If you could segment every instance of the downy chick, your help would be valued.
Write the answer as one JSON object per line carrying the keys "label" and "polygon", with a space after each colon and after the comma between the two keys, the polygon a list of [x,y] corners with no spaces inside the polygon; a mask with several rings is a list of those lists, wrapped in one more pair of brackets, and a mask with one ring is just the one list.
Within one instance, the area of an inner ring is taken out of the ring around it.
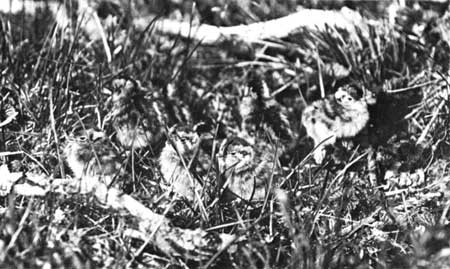
{"label": "downy chick", "polygon": [[316,149],[314,153],[314,158],[317,164],[322,163],[326,153],[325,146],[335,144],[337,138],[351,138],[357,135],[366,125],[369,119],[369,115],[367,103],[363,95],[363,90],[354,85],[346,85],[338,89],[335,94],[330,95],[323,99],[315,101],[306,107],[302,114],[302,123],[306,129],[307,134],[313,139]]}
{"label": "downy chick", "polygon": [[115,177],[123,173],[121,157],[110,142],[104,132],[90,128],[91,129],[80,129],[75,131],[68,136],[68,141],[64,149],[64,155],[68,165],[76,178],[80,180],[83,189],[86,188],[88,189],[99,181],[100,181],[108,185],[112,183]]}
{"label": "downy chick", "polygon": [[293,136],[289,120],[288,120],[286,108],[281,105],[275,98],[271,96],[267,84],[258,75],[253,75],[244,89],[242,98],[239,106],[239,110],[242,121],[241,126],[242,133],[252,136],[258,133],[269,133],[272,138],[277,140],[288,141],[292,140]]}
{"label": "downy chick", "polygon": [[187,128],[174,126],[169,130],[168,137],[159,159],[160,170],[166,184],[171,186],[172,190],[176,193],[190,201],[195,201],[195,190],[200,194],[201,186],[197,180],[190,172],[188,167],[195,157],[195,152],[198,147],[200,142],[200,138],[197,133]]}
{"label": "downy chick", "polygon": [[249,201],[260,201],[264,199],[269,188],[270,179],[272,174],[275,158],[270,156],[275,153],[269,151],[265,152],[259,152],[255,150],[256,146],[253,146],[245,140],[239,137],[235,137],[223,141],[220,147],[218,157],[218,163],[221,176],[221,185],[228,190],[226,199],[233,199],[237,197]]}
{"label": "downy chick", "polygon": [[163,118],[156,102],[152,101],[141,86],[139,82],[131,79],[115,79],[112,83],[112,110],[110,115],[117,139],[123,147],[137,149],[152,145],[160,141],[163,137]]}

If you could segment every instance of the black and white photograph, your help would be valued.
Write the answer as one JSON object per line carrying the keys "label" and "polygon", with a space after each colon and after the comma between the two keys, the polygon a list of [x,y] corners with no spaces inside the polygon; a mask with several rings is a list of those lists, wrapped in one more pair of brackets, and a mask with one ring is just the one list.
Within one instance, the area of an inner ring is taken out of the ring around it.
{"label": "black and white photograph", "polygon": [[450,269],[450,0],[0,0],[0,269],[56,268],[222,269],[372,269]]}

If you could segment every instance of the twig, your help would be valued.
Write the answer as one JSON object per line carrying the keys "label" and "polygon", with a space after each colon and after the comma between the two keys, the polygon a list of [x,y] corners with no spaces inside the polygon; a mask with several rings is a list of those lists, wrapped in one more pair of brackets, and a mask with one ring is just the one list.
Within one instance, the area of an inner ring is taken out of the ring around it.
{"label": "twig", "polygon": [[[127,267],[132,266],[130,265],[134,262],[135,258],[140,256],[143,252],[147,245],[152,241],[155,234],[159,228],[163,223],[164,219],[161,219],[159,223],[158,223],[153,231],[150,235],[151,236],[147,236],[147,238],[142,245],[137,251],[133,258],[129,262]],[[172,207],[173,204],[171,202],[167,207],[163,215],[164,216],[169,212]]]}
{"label": "twig", "polygon": [[450,208],[450,202],[446,202],[444,209],[439,220],[439,224],[443,225],[447,225],[448,223],[447,215]]}
{"label": "twig", "polygon": [[319,86],[322,100],[324,97],[325,99],[325,92],[323,80],[322,71],[322,65],[318,51],[314,54],[316,54],[316,59],[318,68]]}
{"label": "twig", "polygon": [[375,221],[374,217],[381,211],[381,207],[378,207],[371,215],[357,222],[356,228],[354,224],[352,224],[346,227],[341,230],[341,234],[345,237],[347,237],[347,238],[353,234],[364,226],[367,226],[374,222],[376,222]]}
{"label": "twig", "polygon": [[[205,229],[207,231],[212,231],[221,229],[232,226],[238,225],[242,225],[244,224],[240,222],[242,221],[236,221],[236,222],[227,223],[219,225]],[[247,219],[242,222],[247,223],[252,222],[255,220],[253,219]]]}
{"label": "twig", "polygon": [[6,253],[14,246],[19,236],[25,225],[25,221],[26,221],[31,211],[31,207],[33,206],[33,203],[30,201],[19,223],[19,225],[18,227],[12,236],[10,241],[8,245],[5,250]]}
{"label": "twig", "polygon": [[416,145],[419,145],[423,143],[432,126],[434,122],[437,118],[440,112],[444,106],[446,101],[444,100],[442,100],[439,105],[434,111],[432,117],[427,125],[418,139],[416,143]]}
{"label": "twig", "polygon": [[[226,27],[220,27],[204,24],[198,25],[193,31],[189,22],[182,22],[165,19],[158,21],[156,25],[156,31],[163,34],[172,35],[179,35],[184,38],[190,37],[195,40],[201,40],[203,45],[217,45],[226,40],[238,39],[246,43],[254,43],[259,42],[264,39],[274,39],[286,37],[300,28],[307,28],[321,31],[325,30],[327,26],[333,25],[351,32],[355,32],[355,25],[361,25],[362,19],[360,14],[347,8],[344,8],[339,11],[335,11],[314,9],[303,9],[284,17],[279,18],[263,22],[259,22],[248,25],[242,25]],[[137,27],[141,28],[146,25],[150,18],[139,18],[133,21]]]}
{"label": "twig", "polygon": [[19,113],[15,111],[12,113],[10,113],[6,119],[0,123],[0,128],[5,126],[12,122],[16,117],[18,114]]}
{"label": "twig", "polygon": [[14,155],[20,155],[25,153],[22,151],[6,151],[4,152],[0,152],[0,157],[2,157]]}
{"label": "twig", "polygon": [[295,80],[296,79],[293,79],[287,83],[274,91],[274,92],[271,93],[271,97],[273,97],[273,98],[282,92],[293,84],[294,84]]}
{"label": "twig", "polygon": [[387,90],[386,93],[394,94],[396,93],[400,93],[414,89],[415,89],[429,85],[433,84],[434,83],[438,82],[439,79],[435,79],[430,81],[429,81],[419,84],[413,85],[408,87],[400,88],[392,90]]}
{"label": "twig", "polygon": [[[200,229],[193,230],[174,227],[169,220],[163,215],[154,212],[132,197],[113,187],[109,187],[97,178],[84,178],[76,180],[58,179],[50,179],[44,175],[33,175],[34,178],[46,182],[41,182],[43,186],[32,185],[28,183],[15,185],[13,191],[18,194],[22,194],[28,196],[44,196],[50,191],[52,191],[69,194],[90,193],[94,195],[99,202],[116,210],[126,210],[137,219],[141,231],[145,236],[145,244],[150,243],[169,256],[178,257],[200,261],[209,262],[213,261],[217,255],[232,243],[237,238],[233,235],[221,234],[207,231]],[[73,183],[83,185],[85,189],[74,188]],[[26,219],[27,215],[26,213],[22,219],[21,223]],[[83,181],[88,181],[89,184],[83,184]],[[136,254],[140,254],[143,250],[139,250]]]}
{"label": "twig", "polygon": [[[355,33],[355,26],[361,29],[363,33],[368,33],[368,28],[361,22],[366,21],[371,24],[376,24],[376,22],[362,19],[364,18],[358,12],[345,7],[340,10],[301,9],[289,15],[279,18],[267,21],[254,23],[247,25],[242,25],[226,27],[221,27],[204,24],[193,26],[191,22],[179,21],[168,19],[161,19],[155,22],[155,31],[165,35],[172,35],[196,41],[201,41],[201,45],[218,45],[227,40],[240,40],[246,43],[259,43],[265,39],[274,39],[286,37],[301,28],[305,28],[313,30],[324,31],[330,26],[335,26],[339,28],[344,29],[351,33]],[[5,5],[0,5],[0,12],[11,13],[15,14],[21,11],[23,6],[25,6],[25,11],[31,13],[35,12],[38,6],[35,1],[7,0]],[[48,5],[56,20],[59,27],[66,27],[68,24],[68,13],[64,6],[59,4],[55,1],[48,1]],[[83,26],[90,37],[95,39],[102,38],[99,27],[95,27],[96,22],[92,20],[88,20]],[[154,16],[134,18],[133,24],[136,28],[142,30],[146,29],[150,21],[154,20]],[[78,14],[81,14],[90,8],[87,1],[80,1]]]}

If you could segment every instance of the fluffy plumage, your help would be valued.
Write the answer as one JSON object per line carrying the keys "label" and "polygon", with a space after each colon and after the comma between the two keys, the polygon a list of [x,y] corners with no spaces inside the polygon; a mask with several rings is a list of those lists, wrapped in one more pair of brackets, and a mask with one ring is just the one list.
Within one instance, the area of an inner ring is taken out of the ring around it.
{"label": "fluffy plumage", "polygon": [[255,133],[261,131],[268,131],[273,138],[276,138],[289,141],[293,138],[291,127],[287,117],[286,109],[277,102],[270,94],[269,89],[264,81],[258,76],[254,75],[250,80],[248,84],[244,89],[244,93],[239,106],[239,111],[242,119],[241,126],[242,131],[252,136]]}
{"label": "fluffy plumage", "polygon": [[315,101],[306,107],[302,114],[302,123],[306,129],[307,134],[314,140],[314,146],[318,148],[314,153],[314,158],[317,163],[322,163],[326,153],[325,146],[334,144],[338,138],[351,138],[357,135],[366,125],[369,119],[369,114],[367,104],[363,96],[363,91],[354,85],[348,85],[338,89],[335,94],[327,96],[325,99]]}
{"label": "fluffy plumage", "polygon": [[163,136],[163,124],[164,120],[158,107],[158,104],[151,99],[146,91],[141,87],[139,82],[129,79],[115,79],[112,83],[112,100],[113,104],[111,114],[112,123],[116,133],[116,137],[120,144],[126,148],[140,148],[152,145],[160,141]]}
{"label": "fluffy plumage", "polygon": [[[171,186],[172,190],[176,193],[186,198],[190,201],[194,201],[195,197],[195,190],[199,191],[201,190],[201,186],[194,176],[192,175],[187,167],[194,157],[195,151],[200,142],[200,138],[197,133],[194,132],[188,128],[178,127],[173,127],[169,132],[169,136],[159,158],[160,169],[166,184]],[[180,156],[184,159],[184,165],[182,160]]]}
{"label": "fluffy plumage", "polygon": [[224,140],[219,149],[218,159],[219,169],[221,173],[221,185],[228,189],[226,199],[230,199],[238,197],[247,201],[252,200],[257,201],[265,198],[269,185],[270,178],[272,173],[275,160],[273,157],[275,152],[267,151],[263,152],[256,150],[258,147],[250,144],[245,140],[236,136],[235,138]]}
{"label": "fluffy plumage", "polygon": [[101,131],[93,129],[81,129],[74,132],[68,137],[68,141],[64,149],[64,154],[68,165],[76,178],[88,184],[90,183],[85,181],[94,180],[92,181],[100,180],[109,185],[117,175],[121,174],[122,166],[122,162],[120,156],[110,142],[106,135]]}

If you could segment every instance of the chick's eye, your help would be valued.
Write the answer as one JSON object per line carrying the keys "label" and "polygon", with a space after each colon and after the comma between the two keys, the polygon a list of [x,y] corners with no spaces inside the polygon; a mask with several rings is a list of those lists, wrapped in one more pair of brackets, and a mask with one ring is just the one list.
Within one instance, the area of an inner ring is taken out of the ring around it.
{"label": "chick's eye", "polygon": [[78,138],[80,142],[84,142],[87,141],[87,137],[85,136],[81,136]]}
{"label": "chick's eye", "polygon": [[347,99],[348,101],[352,101],[354,99],[352,97],[348,97]]}

